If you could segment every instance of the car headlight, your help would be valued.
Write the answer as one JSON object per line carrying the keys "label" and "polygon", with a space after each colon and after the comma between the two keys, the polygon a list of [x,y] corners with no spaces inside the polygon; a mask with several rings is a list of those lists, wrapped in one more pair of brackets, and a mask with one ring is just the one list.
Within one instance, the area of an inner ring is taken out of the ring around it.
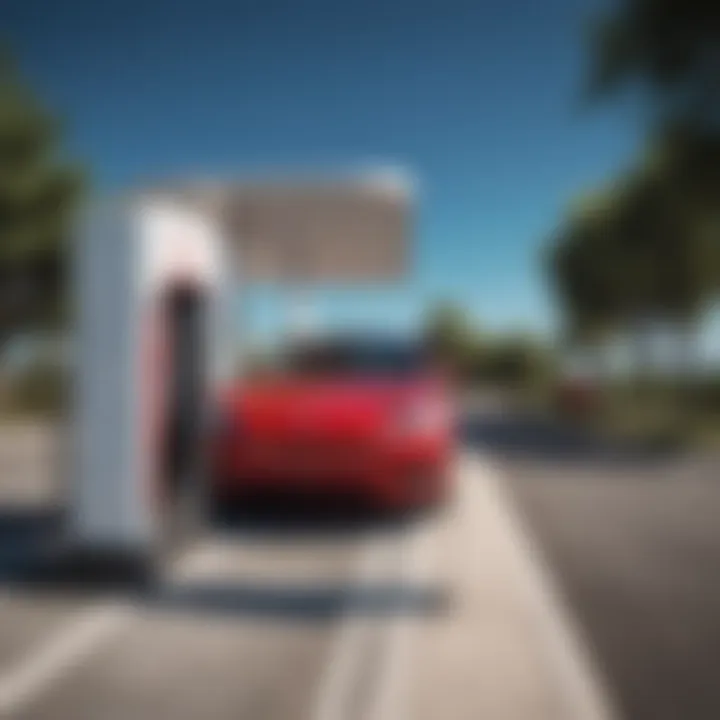
{"label": "car headlight", "polygon": [[451,421],[451,413],[447,403],[434,398],[430,399],[424,398],[412,401],[402,408],[395,418],[393,430],[395,434],[416,436],[421,435],[433,435],[446,429]]}

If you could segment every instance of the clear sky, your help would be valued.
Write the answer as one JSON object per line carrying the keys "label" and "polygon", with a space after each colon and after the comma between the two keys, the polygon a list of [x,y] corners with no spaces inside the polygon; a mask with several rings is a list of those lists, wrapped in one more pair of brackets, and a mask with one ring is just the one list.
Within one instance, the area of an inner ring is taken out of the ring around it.
{"label": "clear sky", "polygon": [[[316,312],[323,321],[408,325],[427,302],[440,298],[458,299],[489,327],[547,328],[551,323],[550,307],[539,270],[539,249],[571,197],[604,181],[627,163],[638,137],[622,110],[581,110],[580,98],[585,58],[583,47],[586,22],[600,0],[335,0],[191,0],[2,0],[0,38],[9,41],[25,74],[47,103],[67,120],[69,150],[87,163],[101,191],[158,178],[237,174],[264,166],[347,165],[372,161],[408,167],[419,179],[419,216],[416,259],[405,282],[396,288],[316,292]],[[262,331],[275,326],[283,300],[276,292],[256,290],[249,300],[251,324]]]}

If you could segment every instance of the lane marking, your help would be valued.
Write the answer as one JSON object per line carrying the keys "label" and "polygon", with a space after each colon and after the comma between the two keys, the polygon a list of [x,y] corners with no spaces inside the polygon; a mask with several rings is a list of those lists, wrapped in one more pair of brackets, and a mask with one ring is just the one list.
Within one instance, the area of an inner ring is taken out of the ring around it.
{"label": "lane marking", "polygon": [[[366,636],[372,626],[372,622],[366,617],[353,616],[352,612],[343,620],[338,632],[337,639],[331,650],[321,679],[312,717],[316,720],[348,720],[348,706],[351,700],[354,684],[359,673],[363,655],[362,650]],[[385,539],[371,539],[362,546],[358,560],[357,569],[352,578],[352,588],[349,593],[367,588],[372,581],[377,581],[388,552],[389,544]]]}
{"label": "lane marking", "polygon": [[132,619],[128,607],[106,604],[85,612],[57,633],[36,652],[0,678],[0,716],[12,717],[26,704],[88,658],[91,653],[104,641],[114,636]]}
{"label": "lane marking", "polygon": [[[500,472],[486,459],[475,456],[464,461],[465,472],[472,471],[475,476],[474,482],[464,483],[471,503],[490,502],[495,516],[512,551],[510,555],[518,581],[522,583],[523,593],[531,599],[530,606],[536,617],[536,624],[542,633],[542,639],[551,658],[551,664],[562,690],[569,720],[611,720],[618,717],[616,706],[608,687],[598,671],[588,644],[561,592],[559,584],[541,553],[537,543],[529,533],[508,490],[503,485]],[[487,497],[480,497],[479,478],[487,491]]]}
{"label": "lane marking", "polygon": [[[367,712],[363,717],[367,720],[403,720],[407,715],[412,643],[422,621],[415,617],[394,616],[386,623],[383,650],[378,662],[375,687]],[[415,527],[408,533],[402,546],[401,563],[398,575],[398,581],[402,590],[412,589],[414,583],[420,590],[430,578],[434,557],[434,552],[437,542],[436,527],[433,522],[430,526]]]}
{"label": "lane marking", "polygon": [[231,565],[234,555],[225,543],[217,542],[212,539],[202,543],[188,554],[180,556],[175,563],[165,570],[163,577],[163,584],[177,584],[183,582],[202,580],[211,578],[226,571]]}
{"label": "lane marking", "polygon": [[[139,616],[139,609],[118,601],[101,603],[79,613],[46,641],[0,677],[0,717],[14,717],[21,708],[34,701],[87,661],[103,644],[110,641],[129,626],[133,619]],[[211,549],[203,547],[179,558],[173,567],[181,574],[191,573],[211,569],[215,561]]]}

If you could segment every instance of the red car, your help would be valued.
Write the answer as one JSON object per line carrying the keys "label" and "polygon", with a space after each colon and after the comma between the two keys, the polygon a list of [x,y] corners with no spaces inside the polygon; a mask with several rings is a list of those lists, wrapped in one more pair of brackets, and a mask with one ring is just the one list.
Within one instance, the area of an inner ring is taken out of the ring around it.
{"label": "red car", "polygon": [[449,494],[449,467],[452,445],[452,417],[450,397],[442,379],[429,368],[419,347],[412,343],[389,339],[348,338],[301,343],[288,352],[289,362],[280,372],[258,380],[247,380],[228,390],[222,398],[218,428],[214,440],[215,491],[221,498],[249,490],[344,492],[359,493],[383,508],[394,509],[439,503]]}

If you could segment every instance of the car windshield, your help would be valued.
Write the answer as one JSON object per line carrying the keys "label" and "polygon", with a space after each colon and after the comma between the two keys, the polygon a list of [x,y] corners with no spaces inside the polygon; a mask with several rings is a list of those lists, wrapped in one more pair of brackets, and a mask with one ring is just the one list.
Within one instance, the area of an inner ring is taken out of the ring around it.
{"label": "car windshield", "polygon": [[306,342],[294,345],[287,354],[287,364],[291,374],[305,376],[334,376],[405,377],[414,375],[421,371],[425,365],[423,349],[416,343],[391,340],[368,340],[362,339],[350,341],[324,341]]}

